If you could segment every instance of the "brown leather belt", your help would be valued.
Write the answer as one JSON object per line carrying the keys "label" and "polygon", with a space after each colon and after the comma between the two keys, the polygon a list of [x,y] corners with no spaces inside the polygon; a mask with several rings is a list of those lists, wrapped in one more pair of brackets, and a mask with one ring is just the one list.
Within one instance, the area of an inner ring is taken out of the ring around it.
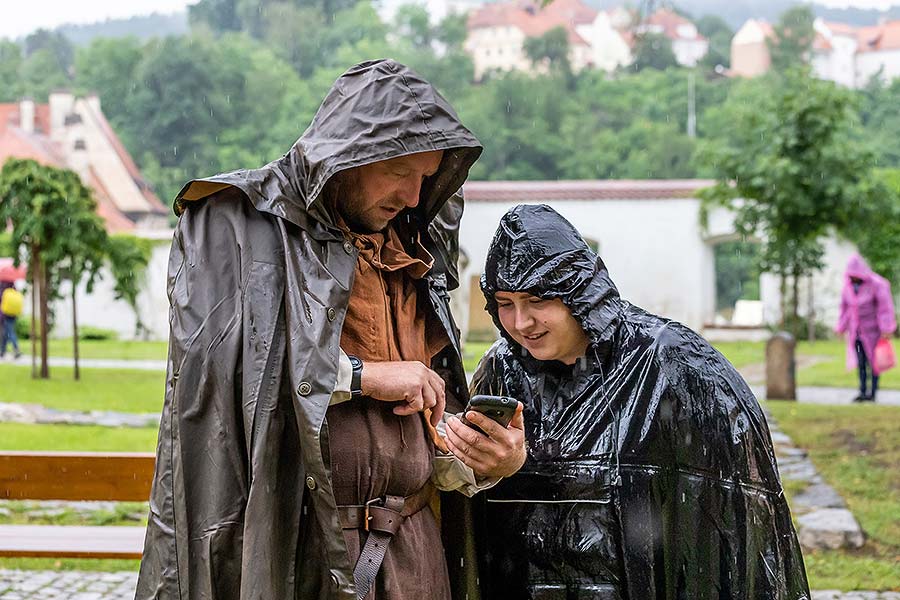
{"label": "brown leather belt", "polygon": [[362,549],[354,570],[354,577],[358,600],[365,598],[375,579],[386,554],[387,546],[406,518],[415,514],[427,506],[434,491],[434,486],[430,482],[417,492],[406,497],[388,495],[370,500],[363,505],[338,505],[337,510],[342,529],[361,529],[368,532],[368,537]]}

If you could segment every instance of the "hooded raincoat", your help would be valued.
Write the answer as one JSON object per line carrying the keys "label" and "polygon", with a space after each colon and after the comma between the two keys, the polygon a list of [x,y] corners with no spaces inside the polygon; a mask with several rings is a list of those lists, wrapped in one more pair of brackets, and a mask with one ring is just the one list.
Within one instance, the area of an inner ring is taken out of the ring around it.
{"label": "hooded raincoat", "polygon": [[[846,334],[847,342],[846,365],[848,370],[856,369],[857,365],[856,341],[859,340],[875,375],[879,375],[874,358],[875,347],[881,335],[892,333],[896,330],[897,326],[890,284],[886,279],[873,272],[862,257],[857,254],[850,257],[844,276],[844,284],[842,290],[839,318],[835,329],[837,333]],[[857,278],[861,280],[858,291],[855,291],[851,278]]]}
{"label": "hooded raincoat", "polygon": [[[700,336],[682,325],[648,313],[621,299],[602,261],[588,247],[571,224],[547,206],[522,206],[510,210],[503,218],[492,243],[482,281],[487,307],[502,335],[482,360],[471,384],[475,393],[507,394],[523,402],[529,457],[521,470],[482,495],[477,525],[483,597],[492,599],[595,600],[705,599],[796,600],[810,598],[802,557],[780,481],[766,421],[753,394],[734,368]],[[499,289],[561,299],[590,338],[587,355],[573,366],[534,359],[502,329],[494,296]]]}
{"label": "hooded raincoat", "polygon": [[341,331],[357,261],[355,246],[344,238],[321,203],[324,184],[338,171],[407,154],[444,149],[440,170],[423,184],[420,203],[394,220],[403,241],[417,236],[436,259],[434,269],[418,283],[421,301],[442,323],[452,344],[436,358],[449,390],[464,402],[466,392],[457,331],[450,315],[448,287],[455,284],[455,235],[462,199],[454,196],[482,149],[476,138],[461,124],[449,104],[419,75],[392,60],[358,64],[337,79],[306,132],[285,156],[259,169],[229,173],[188,183],[175,199],[179,217],[169,261],[170,337],[167,380],[147,532],[136,598],[215,600],[354,599],[353,570],[338,520],[330,476],[327,411],[337,376]]}

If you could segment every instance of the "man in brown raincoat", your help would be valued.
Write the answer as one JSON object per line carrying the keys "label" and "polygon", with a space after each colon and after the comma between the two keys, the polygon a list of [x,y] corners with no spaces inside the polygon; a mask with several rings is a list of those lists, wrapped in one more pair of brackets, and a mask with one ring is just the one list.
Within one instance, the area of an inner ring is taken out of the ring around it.
{"label": "man in brown raincoat", "polygon": [[467,398],[457,330],[450,315],[448,288],[456,285],[456,231],[461,213],[460,187],[483,148],[432,86],[404,65],[385,59],[356,65],[337,80],[308,129],[285,156],[257,170],[234,172],[188,183],[175,199],[179,218],[169,262],[170,340],[166,394],[157,449],[157,465],[137,598],[222,599],[449,599],[451,595],[440,530],[428,504],[435,486],[469,495],[520,468],[525,456],[520,414],[506,430],[483,418],[473,418],[491,437],[472,435],[458,458],[433,448],[445,405],[460,411]]}

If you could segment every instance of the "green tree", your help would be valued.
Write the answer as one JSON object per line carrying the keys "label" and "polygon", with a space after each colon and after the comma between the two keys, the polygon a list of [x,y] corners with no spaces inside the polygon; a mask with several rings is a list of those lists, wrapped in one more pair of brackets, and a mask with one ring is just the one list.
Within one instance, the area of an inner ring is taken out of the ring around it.
{"label": "green tree", "polygon": [[19,72],[19,76],[22,94],[37,99],[44,99],[48,97],[50,92],[56,89],[65,88],[71,84],[70,75],[59,64],[51,49],[43,48],[31,54],[24,59]]}
{"label": "green tree", "polygon": [[188,6],[188,15],[191,26],[208,26],[212,31],[221,33],[241,30],[241,23],[236,10],[236,0],[201,0],[196,3]]}
{"label": "green tree", "polygon": [[117,130],[126,125],[125,121],[129,116],[125,107],[125,100],[134,90],[136,86],[134,79],[135,69],[142,59],[143,51],[142,44],[135,38],[95,38],[88,47],[79,49],[75,57],[76,73],[76,88],[80,94],[96,93],[103,103],[103,113]]}
{"label": "green tree", "polygon": [[896,110],[900,103],[900,78],[893,79],[891,83],[886,85],[880,77],[874,77],[858,93],[860,97],[860,125],[858,129],[859,139],[870,145],[879,167],[892,168],[900,168],[900,137],[896,133],[900,128],[900,111]]}
{"label": "green tree", "polygon": [[544,67],[556,72],[561,73],[568,77],[571,76],[572,71],[569,58],[570,48],[567,31],[564,27],[560,26],[551,29],[540,36],[526,38],[523,44],[523,49],[534,67]]}
{"label": "green tree", "polygon": [[714,15],[706,15],[698,19],[695,23],[700,34],[707,38],[709,46],[707,54],[701,59],[700,64],[706,69],[712,71],[719,65],[727,68],[730,64],[730,47],[734,32],[721,17]]}
{"label": "green tree", "polygon": [[65,35],[56,31],[50,31],[46,29],[40,29],[28,35],[24,41],[24,52],[26,57],[30,57],[34,54],[42,51],[46,51],[51,55],[62,72],[69,73],[73,67],[74,55],[74,47]]}
{"label": "green tree", "polygon": [[774,36],[767,40],[771,57],[772,65],[775,70],[783,72],[790,68],[809,63],[809,61],[815,34],[813,27],[814,15],[809,5],[797,5],[787,10],[780,16],[779,21],[774,27]]}
{"label": "green tree", "polygon": [[137,298],[142,286],[142,280],[152,253],[152,241],[128,235],[114,235],[109,237],[106,246],[109,262],[109,266],[115,282],[114,288],[115,298],[124,300],[130,305],[136,316],[136,335],[140,337],[147,333],[147,329],[140,316],[137,304]]}
{"label": "green tree", "polygon": [[22,54],[21,47],[16,43],[6,40],[0,40],[0,102],[14,102],[20,100],[22,95],[20,72],[22,61]]}
{"label": "green tree", "polygon": [[443,18],[433,34],[436,40],[448,48],[453,49],[462,49],[464,43],[468,35],[467,22],[468,15],[465,13],[450,13]]}
{"label": "green tree", "polygon": [[[73,335],[75,366],[75,379],[79,379],[77,308],[75,302],[77,288],[84,282],[90,294],[106,260],[112,260],[115,273],[122,276],[115,288],[122,294],[137,295],[134,281],[125,276],[124,269],[131,271],[140,266],[140,261],[122,259],[126,249],[119,247],[112,252],[102,220],[96,213],[96,204],[90,191],[73,171],[40,165],[34,160],[8,159],[0,172],[0,220],[11,223],[11,243],[13,256],[24,259],[28,266],[28,274],[37,308],[32,310],[32,341],[36,330],[40,332],[41,357],[40,378],[48,378],[47,344],[50,327],[50,302],[59,298],[64,280],[70,282],[73,307]],[[39,321],[39,327],[35,322],[35,314]]]}
{"label": "green tree", "polygon": [[663,70],[678,67],[678,63],[673,50],[671,40],[663,34],[649,32],[638,35],[635,41],[633,53],[634,59],[629,68],[635,71],[641,71],[648,68]]}
{"label": "green tree", "polygon": [[397,11],[394,19],[397,33],[408,41],[414,48],[427,50],[431,48],[434,41],[434,31],[431,27],[429,13],[425,7],[415,4],[403,4]]}
{"label": "green tree", "polygon": [[762,237],[760,265],[762,271],[777,273],[785,282],[789,276],[793,284],[791,315],[793,322],[798,323],[798,288],[801,279],[820,267],[823,250],[821,238],[830,231],[841,231],[861,216],[857,207],[872,199],[871,156],[851,140],[849,131],[854,107],[851,94],[831,83],[814,79],[801,70],[789,72],[786,80],[767,97],[757,99],[751,107],[741,98],[734,98],[731,139],[708,143],[702,156],[714,173],[718,183],[702,192],[707,206],[718,203],[735,211],[735,228],[744,237]]}
{"label": "green tree", "polygon": [[846,235],[855,244],[874,270],[891,281],[893,289],[896,293],[900,287],[900,168],[875,172],[876,192],[869,197],[868,201],[860,206],[861,216],[851,221],[846,229]]}

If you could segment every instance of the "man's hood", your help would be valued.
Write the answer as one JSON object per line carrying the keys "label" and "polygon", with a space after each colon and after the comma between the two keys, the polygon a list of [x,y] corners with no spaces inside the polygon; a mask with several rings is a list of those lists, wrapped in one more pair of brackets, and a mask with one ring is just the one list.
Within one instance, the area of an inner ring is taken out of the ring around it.
{"label": "man's hood", "polygon": [[514,348],[520,347],[502,327],[494,294],[498,291],[523,292],[542,298],[559,298],[569,309],[587,334],[591,343],[597,347],[609,342],[614,334],[616,322],[622,311],[618,292],[602,260],[588,246],[576,229],[563,217],[547,205],[519,205],[509,210],[502,218],[489,250],[481,287],[485,297],[487,309],[501,333]]}
{"label": "man's hood", "polygon": [[420,152],[445,150],[443,160],[437,173],[423,184],[419,206],[414,209],[416,220],[423,224],[429,223],[449,198],[459,190],[482,150],[481,144],[469,130],[464,127],[448,102],[424,79],[406,66],[389,59],[361,63],[351,68],[336,80],[306,131],[283,157],[258,169],[237,171],[188,182],[175,198],[175,210],[178,215],[189,201],[199,200],[230,186],[241,188],[258,210],[280,216],[300,226],[308,224],[310,215],[327,223],[331,220],[319,203],[323,189],[328,180],[338,172],[358,166]]}

